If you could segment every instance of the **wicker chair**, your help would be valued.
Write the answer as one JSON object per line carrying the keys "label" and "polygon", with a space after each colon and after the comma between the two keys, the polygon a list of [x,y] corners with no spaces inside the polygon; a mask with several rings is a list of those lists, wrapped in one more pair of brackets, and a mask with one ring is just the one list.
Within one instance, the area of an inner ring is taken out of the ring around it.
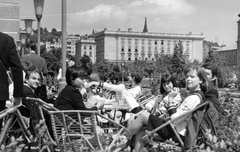
{"label": "wicker chair", "polygon": [[[152,143],[154,143],[156,146],[156,142],[154,140],[156,134],[157,136],[156,132],[164,127],[169,126],[172,128],[177,138],[178,143],[180,143],[180,145],[178,145],[175,143],[174,142],[169,144],[168,142],[163,142],[157,143],[157,144],[161,150],[169,150],[169,146],[171,150],[180,151],[191,148],[192,144],[196,141],[198,135],[201,129],[200,128],[201,122],[203,118],[203,116],[207,109],[209,105],[209,102],[207,101],[203,103],[202,103],[192,110],[189,111],[173,119],[166,119],[168,120],[167,122],[148,133],[144,136],[142,137],[142,141],[146,143],[146,141]],[[185,141],[182,140],[179,135],[175,127],[178,123],[183,122],[183,121],[187,121],[195,126],[192,129],[190,126],[190,130],[187,126],[187,135],[193,134],[196,133],[194,137],[190,140],[186,140],[187,136],[185,137]]]}
{"label": "wicker chair", "polygon": [[41,99],[31,98],[26,98],[27,104],[27,108],[29,109],[31,120],[32,125],[35,135],[36,138],[38,142],[39,150],[41,151],[45,149],[46,149],[51,152],[53,149],[53,145],[56,145],[55,141],[52,138],[49,132],[48,128],[46,124],[45,119],[42,108],[40,107],[42,106],[40,103]]}
{"label": "wicker chair", "polygon": [[[113,120],[109,119],[98,113],[98,111],[88,111],[72,110],[69,110],[65,111],[51,111],[49,112],[51,116],[52,125],[54,134],[57,144],[62,152],[66,152],[70,150],[78,152],[85,150],[90,151],[98,151],[102,150],[106,151],[110,151],[113,147],[117,139],[118,135],[120,135],[123,131],[127,131],[127,129],[123,126],[114,122]],[[100,140],[100,132],[97,130],[101,129],[97,126],[97,117],[102,117],[100,118],[105,119],[113,124],[117,127],[119,128],[119,130],[116,134],[116,137],[109,142],[107,146],[103,146],[103,143],[102,143],[104,139]]]}

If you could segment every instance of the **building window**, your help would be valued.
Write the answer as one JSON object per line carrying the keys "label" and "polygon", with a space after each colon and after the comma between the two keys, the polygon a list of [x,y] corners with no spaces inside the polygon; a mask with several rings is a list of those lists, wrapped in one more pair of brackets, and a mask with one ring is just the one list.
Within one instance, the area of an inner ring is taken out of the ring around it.
{"label": "building window", "polygon": [[155,45],[157,45],[157,40],[155,40]]}
{"label": "building window", "polygon": [[122,44],[121,51],[124,51],[124,46]]}
{"label": "building window", "polygon": [[144,45],[144,39],[142,39],[142,45]]}
{"label": "building window", "polygon": [[135,43],[137,46],[138,42],[138,39],[135,39]]}
{"label": "building window", "polygon": [[121,44],[124,44],[124,38],[121,39]]}
{"label": "building window", "polygon": [[131,61],[131,58],[129,56],[128,61]]}
{"label": "building window", "polygon": [[84,46],[84,50],[86,50],[86,46]]}
{"label": "building window", "polygon": [[161,45],[164,45],[164,40],[161,40]]}
{"label": "building window", "polygon": [[71,49],[71,46],[67,46],[67,49]]}
{"label": "building window", "polygon": [[148,49],[148,51],[151,51],[151,46],[149,46]]}
{"label": "building window", "polygon": [[189,46],[189,41],[187,41],[186,44],[186,46]]}
{"label": "building window", "polygon": [[128,44],[131,44],[131,39],[128,39]]}
{"label": "building window", "polygon": [[139,59],[135,58],[135,62],[136,61]]}
{"label": "building window", "polygon": [[178,41],[174,40],[174,46],[176,46],[177,42]]}
{"label": "building window", "polygon": [[67,45],[71,45],[71,42],[67,42]]}
{"label": "building window", "polygon": [[89,49],[92,50],[92,46],[90,46]]}
{"label": "building window", "polygon": [[86,55],[86,51],[84,51],[84,55]]}
{"label": "building window", "polygon": [[152,61],[154,61],[154,58],[152,58]]}
{"label": "building window", "polygon": [[144,52],[144,46],[142,46],[142,52]]}
{"label": "building window", "polygon": [[128,52],[131,52],[131,46],[129,44],[128,48]]}
{"label": "building window", "polygon": [[135,52],[138,52],[138,50],[139,49],[135,48]]}
{"label": "building window", "polygon": [[148,40],[148,45],[151,45],[151,40]]}
{"label": "building window", "polygon": [[170,40],[168,40],[168,42],[167,43],[169,47],[170,45]]}
{"label": "building window", "polygon": [[167,48],[168,53],[170,53],[170,47]]}
{"label": "building window", "polygon": [[90,50],[89,55],[91,58],[92,56],[92,52]]}

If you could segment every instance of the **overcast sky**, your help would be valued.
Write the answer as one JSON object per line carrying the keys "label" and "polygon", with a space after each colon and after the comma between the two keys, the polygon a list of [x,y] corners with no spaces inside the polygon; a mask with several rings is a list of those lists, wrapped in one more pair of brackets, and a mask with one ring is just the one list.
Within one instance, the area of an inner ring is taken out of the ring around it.
{"label": "overcast sky", "polygon": [[[78,34],[82,35],[91,33],[94,28],[97,32],[106,28],[116,30],[119,28],[122,30],[126,30],[131,27],[135,31],[142,31],[143,29],[145,16],[147,18],[149,32],[166,33],[177,33],[186,34],[190,32],[197,34],[203,33],[205,40],[212,41],[217,41],[220,45],[224,43],[228,47],[236,46],[237,34],[237,22],[240,18],[237,15],[240,14],[240,0],[67,0],[67,32],[70,34]],[[41,26],[46,27],[50,31],[54,28],[61,31],[61,0],[45,0],[43,15]],[[31,18],[35,19],[33,0],[0,0],[0,2],[16,2],[20,4],[20,19]],[[33,23],[33,28],[37,28],[36,23]],[[22,21],[20,25],[24,29],[24,24]]]}

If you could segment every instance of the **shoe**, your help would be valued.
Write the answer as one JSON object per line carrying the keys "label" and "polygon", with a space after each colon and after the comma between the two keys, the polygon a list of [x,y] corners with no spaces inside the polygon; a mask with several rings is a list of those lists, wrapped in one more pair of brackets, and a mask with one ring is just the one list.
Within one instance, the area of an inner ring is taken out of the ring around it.
{"label": "shoe", "polygon": [[125,148],[127,145],[128,140],[126,136],[122,135],[120,135],[117,140],[115,147],[118,149],[120,148],[121,149]]}

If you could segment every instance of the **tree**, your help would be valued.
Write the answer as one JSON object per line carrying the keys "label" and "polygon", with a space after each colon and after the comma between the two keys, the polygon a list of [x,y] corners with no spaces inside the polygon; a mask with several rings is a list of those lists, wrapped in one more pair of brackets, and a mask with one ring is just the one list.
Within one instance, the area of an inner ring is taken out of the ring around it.
{"label": "tree", "polygon": [[47,28],[45,27],[43,31],[44,34],[47,34],[48,32]]}
{"label": "tree", "polygon": [[181,41],[179,41],[175,46],[172,59],[171,61],[172,63],[171,69],[168,70],[172,73],[170,74],[172,74],[176,73],[177,75],[182,73],[183,70],[185,65],[185,58],[183,54],[183,49],[184,49]]}
{"label": "tree", "polygon": [[82,69],[86,71],[88,74],[89,75],[92,73],[93,69],[92,63],[90,57],[86,55],[83,55],[81,59],[80,58],[81,65],[80,65]]}
{"label": "tree", "polygon": [[54,27],[51,32],[53,36],[57,36],[57,31]]}

